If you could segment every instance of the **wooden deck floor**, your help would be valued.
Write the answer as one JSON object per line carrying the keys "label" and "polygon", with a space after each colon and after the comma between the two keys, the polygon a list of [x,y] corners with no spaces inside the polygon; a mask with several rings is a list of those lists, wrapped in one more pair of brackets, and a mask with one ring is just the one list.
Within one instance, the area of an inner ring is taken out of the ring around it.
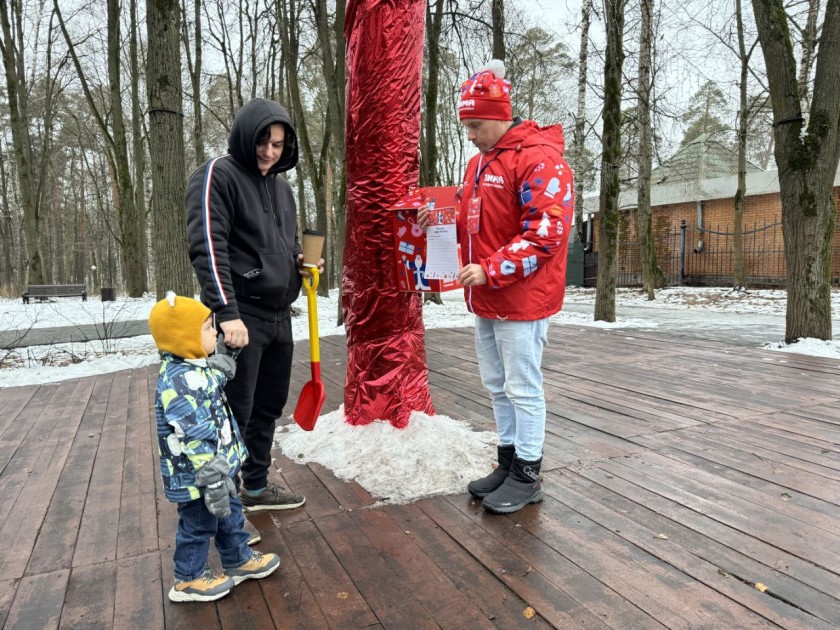
{"label": "wooden deck floor", "polygon": [[[258,547],[279,552],[283,563],[278,574],[260,582],[246,582],[217,604],[170,604],[165,595],[171,584],[171,557],[176,515],[159,490],[151,406],[155,370],[141,369],[53,384],[0,390],[0,627],[17,628],[375,628],[838,628],[840,620],[840,361],[677,340],[657,333],[631,337],[622,332],[554,326],[544,362],[549,413],[544,465],[546,501],[512,516],[490,516],[465,494],[372,509],[373,499],[357,484],[340,482],[323,467],[297,465],[277,454],[284,484],[308,495],[305,509],[255,517],[264,541]],[[488,400],[479,384],[470,329],[428,331],[427,341],[434,400],[439,413],[471,421],[478,429],[493,430]],[[322,340],[328,412],[339,406],[344,375],[342,337]],[[297,353],[301,378],[308,375],[305,346]]]}

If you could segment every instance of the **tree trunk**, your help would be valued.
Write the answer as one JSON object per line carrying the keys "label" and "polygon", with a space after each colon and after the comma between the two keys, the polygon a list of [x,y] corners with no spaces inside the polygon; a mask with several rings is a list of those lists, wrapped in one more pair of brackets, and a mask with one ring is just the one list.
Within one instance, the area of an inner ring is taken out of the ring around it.
{"label": "tree trunk", "polygon": [[120,66],[119,60],[121,51],[120,4],[119,0],[108,0],[107,5],[108,33],[108,54],[109,100],[113,130],[114,147],[120,211],[119,217],[121,236],[121,255],[123,266],[123,276],[129,297],[141,297],[147,288],[146,270],[147,266],[147,257],[142,248],[145,240],[141,233],[145,228],[143,218],[136,207],[122,104]]}
{"label": "tree trunk", "polygon": [[152,221],[155,264],[155,290],[160,300],[168,289],[190,297],[194,294],[195,284],[185,244],[187,240],[186,226],[183,210],[186,185],[185,150],[183,139],[182,90],[179,39],[180,13],[178,0],[147,0],[147,29],[149,41],[147,64],[147,84],[149,104],[149,137],[153,187],[152,204]]}
{"label": "tree trunk", "polygon": [[809,80],[814,59],[814,54],[817,42],[817,22],[821,0],[808,0],[808,15],[805,28],[802,34],[802,40],[801,44],[802,48],[800,70],[798,80],[800,95],[800,101],[803,112],[808,113]]}
{"label": "tree trunk", "polygon": [[493,43],[492,52],[493,58],[504,61],[506,56],[504,36],[505,20],[505,15],[504,0],[492,0],[492,29]]}
{"label": "tree trunk", "polygon": [[[583,168],[583,158],[585,150],[586,96],[588,57],[588,35],[590,26],[592,7],[592,0],[583,0],[581,10],[582,14],[578,78],[578,89],[577,108],[573,138],[576,166],[579,171]],[[586,237],[583,223],[584,191],[584,178],[580,172],[575,179],[575,229],[578,242],[584,243]]]}
{"label": "tree trunk", "polygon": [[650,195],[652,160],[650,109],[651,83],[651,63],[653,39],[653,12],[654,0],[640,0],[641,24],[637,112],[639,128],[638,220],[637,228],[639,241],[641,266],[644,288],[650,301],[655,300],[655,290],[664,286],[664,277],[658,265],[651,219],[651,199]]}
{"label": "tree trunk", "polygon": [[11,293],[14,280],[13,272],[14,266],[13,245],[11,216],[12,212],[8,191],[8,182],[6,174],[6,166],[1,139],[0,142],[0,243],[2,243],[2,270],[0,270],[0,288],[5,293]]}
{"label": "tree trunk", "polygon": [[740,291],[746,288],[744,268],[743,228],[743,221],[744,201],[746,189],[746,158],[749,109],[747,90],[747,84],[749,68],[749,57],[747,53],[744,37],[744,26],[741,0],[736,0],[736,21],[740,67],[740,75],[739,118],[737,134],[738,159],[737,186],[734,201],[733,233],[734,265],[734,289]]}
{"label": "tree trunk", "polygon": [[615,322],[615,296],[618,218],[619,176],[621,156],[621,114],[623,50],[624,0],[604,0],[604,15],[607,40],[605,63],[604,94],[601,175],[599,215],[599,248],[598,271],[594,317],[596,321]]}
{"label": "tree trunk", "polygon": [[[146,159],[142,125],[142,110],[140,96],[141,75],[140,70],[140,58],[138,50],[137,0],[130,0],[130,27],[129,42],[131,77],[131,117],[132,127],[131,134],[134,171],[132,176],[134,183],[134,202],[136,221],[137,247],[145,270],[149,267],[148,260],[149,243],[146,227],[148,222],[147,215],[145,190],[144,186]],[[144,288],[147,288],[146,279],[144,273]]]}
{"label": "tree trunk", "polygon": [[202,55],[203,39],[201,23],[201,16],[202,0],[193,0],[192,4],[194,25],[194,39],[191,46],[189,36],[189,31],[186,18],[186,2],[182,8],[182,15],[183,19],[182,32],[185,53],[187,58],[187,69],[189,74],[192,93],[191,99],[193,111],[193,118],[192,137],[195,156],[195,166],[201,165],[207,159],[204,144],[203,117],[201,105],[201,76],[203,59]]}
{"label": "tree trunk", "polygon": [[816,61],[816,70],[810,116],[805,128],[792,45],[782,0],[753,0],[753,7],[766,65],[774,118],[775,152],[781,192],[783,233],[788,274],[788,293],[785,340],[790,344],[800,338],[832,339],[830,288],[830,273],[836,208],[833,201],[832,188],[840,154],[840,88],[837,81],[837,69],[840,65],[840,39],[836,26],[840,21],[840,0],[828,0]]}
{"label": "tree trunk", "polygon": [[9,4],[6,0],[0,0],[0,27],[2,27],[2,39],[0,43],[0,53],[3,57],[13,145],[21,204],[24,217],[24,234],[27,246],[27,283],[32,284],[45,284],[44,268],[39,243],[40,222],[39,211],[35,189],[35,177],[27,107],[28,89],[25,76],[23,59],[19,56],[23,48],[21,25],[22,17],[19,4],[12,2],[16,32],[13,36],[10,19]]}

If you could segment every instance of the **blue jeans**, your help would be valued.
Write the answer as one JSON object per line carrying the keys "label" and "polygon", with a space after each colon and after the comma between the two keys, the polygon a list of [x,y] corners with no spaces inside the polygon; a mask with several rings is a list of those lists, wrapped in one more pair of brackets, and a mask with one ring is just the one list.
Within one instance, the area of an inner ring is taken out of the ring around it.
{"label": "blue jeans", "polygon": [[210,542],[212,536],[224,569],[239,567],[249,560],[253,554],[247,544],[248,534],[243,530],[244,520],[241,502],[238,497],[230,497],[231,515],[225,519],[220,519],[212,515],[207,508],[203,498],[177,505],[179,519],[174,556],[174,576],[177,581],[191,581],[202,575],[206,568]]}
{"label": "blue jeans", "polygon": [[491,396],[500,445],[514,444],[517,458],[527,461],[535,461],[541,458],[545,434],[546,409],[541,368],[542,353],[547,342],[548,318],[531,321],[498,320],[476,317],[476,351],[483,385],[489,392]]}

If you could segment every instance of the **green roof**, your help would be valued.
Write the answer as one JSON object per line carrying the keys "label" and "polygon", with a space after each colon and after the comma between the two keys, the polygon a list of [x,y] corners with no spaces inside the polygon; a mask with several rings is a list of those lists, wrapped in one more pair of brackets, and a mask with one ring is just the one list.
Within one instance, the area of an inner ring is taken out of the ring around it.
{"label": "green roof", "polygon": [[[653,185],[669,183],[688,182],[695,182],[733,175],[737,174],[737,152],[719,142],[709,139],[708,134],[702,134],[686,145],[661,165],[652,170],[651,181]],[[747,160],[746,167],[746,173],[757,172],[763,170]]]}

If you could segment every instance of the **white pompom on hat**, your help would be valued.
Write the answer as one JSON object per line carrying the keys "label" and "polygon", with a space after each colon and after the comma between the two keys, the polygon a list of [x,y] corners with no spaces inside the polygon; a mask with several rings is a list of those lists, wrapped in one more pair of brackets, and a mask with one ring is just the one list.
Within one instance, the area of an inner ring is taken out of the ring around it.
{"label": "white pompom on hat", "polygon": [[458,105],[459,119],[471,118],[509,121],[513,119],[510,99],[510,93],[511,83],[504,78],[506,70],[503,60],[491,59],[480,72],[475,74],[461,85],[461,97]]}

